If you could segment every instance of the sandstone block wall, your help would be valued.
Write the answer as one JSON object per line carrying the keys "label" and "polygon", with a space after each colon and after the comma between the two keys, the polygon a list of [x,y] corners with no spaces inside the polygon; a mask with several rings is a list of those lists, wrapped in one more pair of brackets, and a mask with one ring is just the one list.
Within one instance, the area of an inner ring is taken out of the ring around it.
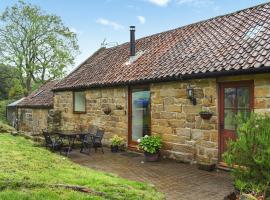
{"label": "sandstone block wall", "polygon": [[[199,79],[196,80],[181,82],[157,83],[151,84],[151,103],[152,114],[151,118],[152,126],[152,134],[160,134],[164,140],[163,153],[172,158],[187,162],[192,162],[198,160],[209,162],[216,162],[218,154],[218,130],[217,123],[218,119],[217,106],[217,87],[215,79]],[[186,89],[189,84],[194,89],[195,97],[197,100],[197,105],[193,105],[191,101],[187,98]],[[198,113],[203,109],[213,111],[213,117],[209,120],[202,120]]]}
{"label": "sandstone block wall", "polygon": [[[159,134],[162,136],[164,143],[162,152],[169,157],[175,159],[187,162],[194,162],[198,161],[212,163],[218,162],[218,142],[219,138],[218,127],[218,83],[222,82],[233,81],[254,80],[254,111],[260,113],[270,113],[270,74],[253,74],[255,75],[235,76],[193,80],[162,83],[154,83],[150,84],[151,98],[151,134]],[[109,143],[109,138],[116,134],[124,137],[127,142],[128,134],[128,87],[114,87],[116,88],[98,89],[92,89],[86,90],[86,114],[73,114],[73,95],[71,91],[60,92],[56,92],[54,98],[54,111],[61,111],[61,130],[79,130],[79,126],[86,130],[91,125],[96,125],[106,130],[105,139],[105,143]],[[194,88],[195,96],[197,100],[197,105],[192,105],[186,94],[186,89],[188,85]],[[211,120],[204,120],[199,116],[199,112],[204,109],[214,112]],[[104,114],[104,109],[109,107],[112,112],[108,115]]]}
{"label": "sandstone block wall", "polygon": [[[81,126],[84,130],[88,129],[90,125],[95,125],[101,128],[104,128],[106,133],[104,137],[105,143],[109,143],[109,139],[115,134],[124,137],[127,142],[128,134],[128,128],[127,101],[128,91],[127,87],[119,87],[115,88],[101,89],[96,89],[86,90],[86,113],[82,114],[73,113],[73,95],[72,91],[60,92],[56,92],[54,95],[54,109],[57,111],[61,111],[61,130],[79,130]],[[108,108],[111,110],[111,114],[106,115],[103,110]]]}
{"label": "sandstone block wall", "polygon": [[47,123],[48,109],[42,109],[34,108],[36,109],[28,108],[18,108],[18,114],[19,130],[33,134],[41,134],[43,129],[47,128]]}

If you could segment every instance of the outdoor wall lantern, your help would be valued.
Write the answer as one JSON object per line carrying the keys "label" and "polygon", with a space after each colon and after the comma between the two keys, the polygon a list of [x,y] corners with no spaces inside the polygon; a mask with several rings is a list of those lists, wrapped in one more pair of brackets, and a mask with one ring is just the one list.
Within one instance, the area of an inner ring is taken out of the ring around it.
{"label": "outdoor wall lantern", "polygon": [[191,100],[189,101],[191,101],[193,105],[196,105],[197,101],[196,103],[196,98],[194,96],[194,90],[189,84],[187,87],[187,98]]}

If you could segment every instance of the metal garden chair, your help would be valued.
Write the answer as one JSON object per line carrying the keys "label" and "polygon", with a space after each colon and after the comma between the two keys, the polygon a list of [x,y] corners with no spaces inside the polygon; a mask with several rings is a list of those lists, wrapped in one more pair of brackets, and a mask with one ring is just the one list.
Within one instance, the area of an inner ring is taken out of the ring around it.
{"label": "metal garden chair", "polygon": [[84,135],[80,136],[81,144],[80,154],[81,153],[83,153],[86,148],[88,150],[88,154],[90,154],[91,147],[93,146],[93,138],[97,131],[97,127],[93,125],[91,126],[90,126],[88,130],[88,134],[86,135]]}
{"label": "metal garden chair", "polygon": [[92,146],[95,150],[96,153],[98,147],[102,149],[102,153],[104,154],[102,142],[103,137],[104,133],[104,130],[99,129],[98,130],[96,126],[91,126],[89,129],[89,133],[83,137],[85,138],[82,139],[82,143],[80,152],[83,153],[86,148],[88,150],[88,154],[90,154],[90,150]]}
{"label": "metal garden chair", "polygon": [[51,149],[53,151],[57,150],[61,150],[61,149],[63,145],[63,143],[61,139],[56,137],[52,137],[52,135],[47,131],[49,130],[43,130],[42,133],[43,131],[43,135],[45,139],[45,147]]}
{"label": "metal garden chair", "polygon": [[95,152],[97,152],[97,148],[101,148],[103,154],[104,154],[102,141],[104,134],[104,130],[98,129],[96,133],[93,137],[93,146],[95,150]]}

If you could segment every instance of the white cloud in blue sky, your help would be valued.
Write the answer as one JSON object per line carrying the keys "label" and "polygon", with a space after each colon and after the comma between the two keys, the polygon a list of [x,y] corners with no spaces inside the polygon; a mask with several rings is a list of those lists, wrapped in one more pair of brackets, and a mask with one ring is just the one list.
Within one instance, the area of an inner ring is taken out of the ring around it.
{"label": "white cloud in blue sky", "polygon": [[214,4],[214,1],[212,0],[176,0],[178,4],[182,5],[186,4],[187,5],[199,6],[204,5],[210,5]]}
{"label": "white cloud in blue sky", "polygon": [[146,20],[144,16],[137,16],[137,18],[141,24],[145,24],[146,22]]}
{"label": "white cloud in blue sky", "polygon": [[100,24],[100,25],[112,27],[114,30],[119,30],[124,28],[124,26],[114,21],[109,20],[104,18],[100,18],[96,20],[96,23]]}
{"label": "white cloud in blue sky", "polygon": [[148,0],[149,2],[155,4],[155,5],[164,7],[168,5],[167,4],[171,1],[169,0]]}

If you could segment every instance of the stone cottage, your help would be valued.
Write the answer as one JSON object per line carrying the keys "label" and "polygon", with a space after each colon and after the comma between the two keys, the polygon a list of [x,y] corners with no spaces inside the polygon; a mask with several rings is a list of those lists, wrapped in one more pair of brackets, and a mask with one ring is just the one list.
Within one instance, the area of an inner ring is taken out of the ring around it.
{"label": "stone cottage", "polygon": [[37,90],[33,92],[28,96],[26,97],[16,105],[17,110],[18,124],[18,128],[19,130],[27,133],[28,132],[32,134],[39,134],[41,133],[43,129],[47,128],[48,124],[47,123],[48,114],[50,109],[53,109],[53,94],[52,89],[56,84],[59,81],[49,81],[42,86]]}
{"label": "stone cottage", "polygon": [[[236,126],[234,118],[238,112],[245,114],[251,111],[262,113],[270,113],[270,2],[261,5],[196,23],[182,27],[135,40],[135,26],[130,26],[130,42],[109,48],[102,48],[97,51],[70,74],[54,87],[54,110],[62,112],[61,123],[61,130],[73,130],[79,125],[86,129],[90,125],[96,125],[105,129],[105,141],[115,134],[125,137],[128,148],[134,148],[137,144],[137,139],[145,135],[161,135],[164,142],[162,150],[163,155],[188,162],[198,161],[212,163],[222,162],[222,154],[226,148],[226,141],[231,138],[236,138]],[[208,119],[203,119],[199,112],[203,110],[212,112]]]}
{"label": "stone cottage", "polygon": [[17,117],[18,119],[17,112],[18,114],[17,109],[17,104],[19,104],[24,98],[23,96],[22,98],[11,103],[6,106],[6,118],[8,123],[15,128],[17,128]]}

